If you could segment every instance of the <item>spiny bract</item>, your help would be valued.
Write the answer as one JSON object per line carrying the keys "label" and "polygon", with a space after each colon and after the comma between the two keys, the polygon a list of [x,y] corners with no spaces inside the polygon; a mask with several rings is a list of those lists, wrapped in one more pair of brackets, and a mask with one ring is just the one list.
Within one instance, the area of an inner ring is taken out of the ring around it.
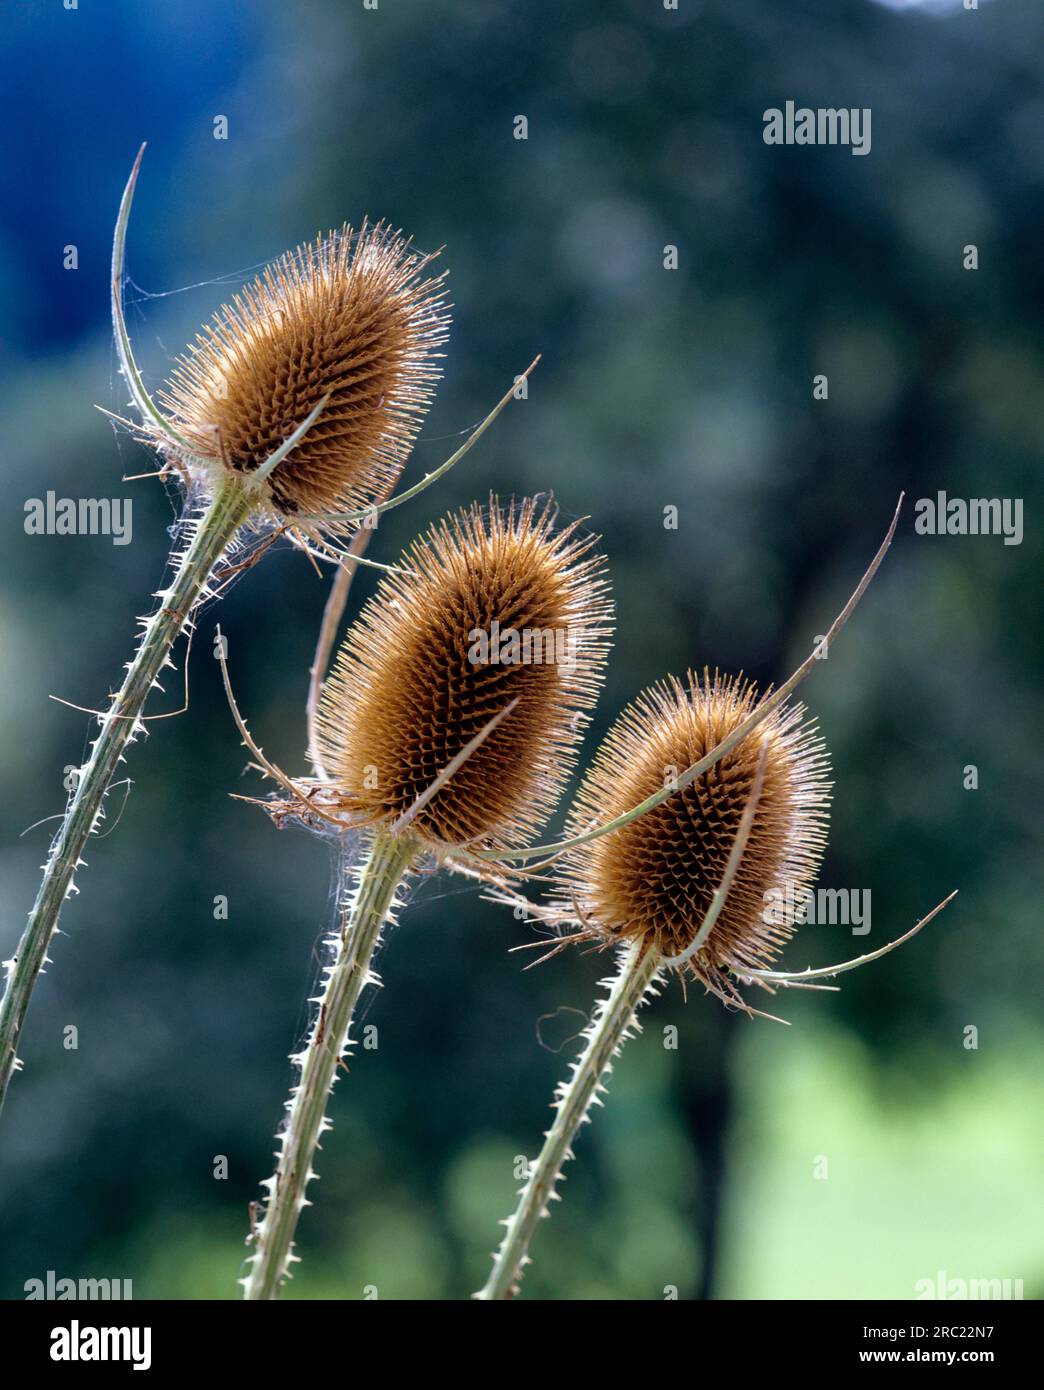
{"label": "spiny bract", "polygon": [[492,497],[487,512],[475,505],[438,523],[402,556],[399,573],[385,579],[350,630],[322,695],[320,722],[322,762],[347,807],[372,824],[394,822],[483,728],[516,698],[518,704],[416,817],[411,829],[435,847],[463,845],[478,839],[501,846],[529,837],[552,810],[560,794],[601,681],[608,648],[612,609],[602,555],[591,553],[595,538],[579,536],[576,522],[556,532],[554,507],[528,500],[503,507]]}
{"label": "spiny bract", "polygon": [[[696,977],[720,985],[722,969],[762,968],[792,934],[795,907],[815,878],[825,845],[830,794],[829,763],[821,736],[805,720],[804,707],[783,705],[708,771],[623,828],[566,853],[556,871],[556,889],[577,905],[589,927],[610,942],[643,938],[665,956],[678,956],[693,942],[721,879],[755,778],[762,746],[767,744],[764,780],[747,845],[723,908],[704,945],[690,959]],[[672,677],[648,689],[624,712],[603,743],[579,791],[569,817],[567,834],[574,835],[629,811],[711,751],[751,713],[757,701],[756,686],[740,678],[711,677],[705,669],[702,682],[690,672],[687,686]]]}
{"label": "spiny bract", "polygon": [[258,468],[301,425],[325,396],[330,397],[316,424],[269,478],[272,509],[288,517],[364,510],[388,492],[401,471],[440,374],[437,349],[446,340],[448,324],[443,278],[422,278],[433,257],[416,253],[399,231],[364,224],[356,236],[348,225],[282,256],[222,308],[178,362],[162,398],[178,431],[191,443],[190,471],[195,459],[246,473]]}

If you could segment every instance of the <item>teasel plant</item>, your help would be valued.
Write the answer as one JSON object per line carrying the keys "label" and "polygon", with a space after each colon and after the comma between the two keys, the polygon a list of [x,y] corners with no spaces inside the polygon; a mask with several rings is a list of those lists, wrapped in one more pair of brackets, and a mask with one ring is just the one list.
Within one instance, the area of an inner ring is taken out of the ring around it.
{"label": "teasel plant", "polygon": [[518,380],[450,458],[409,488],[393,493],[437,383],[449,318],[444,274],[428,274],[435,255],[419,253],[402,234],[381,223],[333,232],[280,257],[217,313],[177,363],[167,386],[155,400],[146,389],[131,347],[122,302],[125,239],[144,144],[124,190],[114,233],[111,285],[113,327],[120,371],[138,416],[137,422],[114,417],[161,456],[160,478],[177,478],[185,493],[180,533],[168,561],[171,580],[159,593],[118,691],[105,711],[91,711],[101,723],[49,850],[39,891],[13,959],[5,962],[6,985],[0,1011],[0,1108],[18,1066],[17,1046],[33,992],[88,841],[104,818],[104,799],[129,745],[146,730],[144,707],[182,633],[191,633],[200,604],[215,597],[282,535],[313,557],[351,566],[364,563],[363,550],[380,513],[405,503],[436,482],[465,455],[518,390]]}
{"label": "teasel plant", "polygon": [[836,965],[794,972],[772,968],[793,930],[803,895],[815,880],[826,841],[830,797],[829,762],[822,737],[790,695],[839,632],[872,578],[892,541],[899,514],[898,507],[888,534],[852,597],[812,654],[779,689],[762,695],[744,678],[690,673],[686,682],[669,678],[641,694],[614,725],[592,762],[568,816],[566,839],[512,856],[479,854],[490,863],[522,858],[551,873],[548,900],[535,903],[499,886],[490,896],[529,915],[555,942],[537,941],[547,959],[573,943],[617,951],[617,972],[607,980],[569,1077],[554,1093],[554,1120],[528,1173],[486,1283],[474,1297],[484,1301],[509,1299],[517,1294],[536,1226],[547,1214],[579,1130],[605,1091],[614,1059],[638,1027],[638,1007],[660,993],[671,975],[697,983],[732,1009],[768,1018],[740,993],[743,987],[836,989],[824,981],[878,959],[912,938],[954,898],[952,893],[903,936],[868,954]]}
{"label": "teasel plant", "polygon": [[353,1045],[349,1026],[365,987],[380,985],[372,964],[385,927],[395,923],[410,878],[445,867],[504,886],[519,875],[476,860],[474,850],[508,849],[526,842],[554,809],[575,764],[577,750],[600,686],[610,643],[612,608],[604,559],[578,520],[560,527],[553,499],[500,502],[492,496],[486,508],[474,505],[443,520],[411,544],[354,621],[324,681],[326,636],[319,638],[317,713],[308,737],[314,776],[295,781],[264,755],[239,712],[223,656],[222,666],[233,717],[256,766],[283,790],[261,803],[278,824],[297,823],[328,836],[338,856],[335,921],[325,943],[326,962],[304,1046],[290,1058],[297,1074],[277,1137],[275,1174],[264,1182],[265,1200],[252,1208],[246,1273],[241,1282],[248,1300],[275,1299],[296,1260],[294,1239],[321,1137],[331,1127],[326,1112],[331,1091]]}

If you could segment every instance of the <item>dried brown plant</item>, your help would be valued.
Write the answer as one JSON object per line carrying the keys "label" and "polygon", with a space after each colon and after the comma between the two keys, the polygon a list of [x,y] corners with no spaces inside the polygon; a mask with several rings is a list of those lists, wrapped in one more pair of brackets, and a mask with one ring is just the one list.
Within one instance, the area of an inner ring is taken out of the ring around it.
{"label": "dried brown plant", "polygon": [[[721,987],[721,973],[769,965],[793,931],[793,914],[783,910],[815,882],[825,844],[830,796],[829,763],[822,738],[806,720],[803,705],[783,705],[702,776],[617,832],[568,851],[557,866],[557,885],[608,945],[638,938],[667,958],[686,953],[702,926],[724,875],[764,752],[763,778],[746,843],[726,899],[703,945],[688,959],[689,968],[697,978]],[[751,682],[704,671],[702,679],[689,672],[687,684],[670,677],[643,693],[621,716],[599,749],[573,804],[566,835],[581,833],[593,820],[615,817],[653,794],[723,741],[756,708],[757,690]]]}
{"label": "dried brown plant", "polygon": [[[470,843],[523,844],[554,807],[575,760],[577,747],[599,688],[609,646],[611,607],[603,558],[574,523],[556,531],[554,505],[527,500],[503,506],[493,497],[487,510],[476,505],[442,521],[411,545],[350,629],[324,690],[319,712],[320,746],[327,775],[352,810],[370,823],[390,825],[405,816],[453,758],[501,712],[512,709],[412,819],[411,831],[434,847],[460,847]],[[483,637],[488,658],[506,654],[510,631],[520,638],[515,661],[480,660]],[[526,632],[548,640],[529,639],[529,662],[522,647]]]}
{"label": "dried brown plant", "polygon": [[[357,234],[347,225],[281,256],[219,311],[178,361],[167,389],[160,394],[173,426],[189,445],[185,462],[249,473],[261,467],[324,400],[321,416],[268,480],[273,511],[284,517],[362,510],[388,491],[402,469],[440,375],[439,350],[449,331],[444,275],[424,278],[434,256],[419,254],[399,231],[365,222]],[[156,443],[170,448],[167,434],[157,430]]]}

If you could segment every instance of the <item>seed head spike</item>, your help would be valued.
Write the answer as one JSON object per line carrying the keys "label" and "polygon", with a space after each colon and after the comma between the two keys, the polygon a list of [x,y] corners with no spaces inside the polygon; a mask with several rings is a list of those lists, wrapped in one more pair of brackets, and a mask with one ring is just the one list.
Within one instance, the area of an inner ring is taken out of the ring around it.
{"label": "seed head spike", "polygon": [[[606,943],[639,940],[668,961],[682,961],[699,978],[717,982],[721,972],[769,965],[794,928],[789,908],[814,881],[825,845],[830,795],[829,764],[822,739],[800,706],[783,706],[702,776],[617,833],[567,851],[555,869],[556,891],[579,904],[584,920],[597,927]],[[686,684],[672,677],[650,688],[626,710],[603,743],[577,795],[567,823],[567,831],[587,822],[595,809],[607,816],[644,798],[725,739],[757,705],[757,689],[742,678],[704,672],[701,679],[690,673]]]}
{"label": "seed head spike", "polygon": [[[553,808],[571,767],[582,730],[598,690],[607,653],[611,609],[602,556],[592,552],[593,539],[578,535],[576,523],[556,531],[554,505],[527,500],[503,506],[493,497],[486,511],[476,505],[438,523],[402,556],[399,573],[385,579],[351,628],[323,690],[318,719],[321,764],[349,809],[372,823],[394,826],[408,813],[411,832],[435,846],[463,847],[475,841],[512,844],[534,830]],[[508,661],[489,642],[510,632],[537,634],[536,643],[507,649]]]}
{"label": "seed head spike", "polygon": [[[256,476],[267,482],[272,512],[291,521],[303,513],[342,531],[339,513],[368,507],[392,485],[402,469],[439,376],[438,358],[447,333],[444,275],[424,278],[433,257],[419,254],[399,231],[365,222],[356,234],[348,225],[282,256],[224,306],[178,361],[167,388],[159,395],[192,462]],[[312,423],[288,451],[285,446],[306,420]]]}

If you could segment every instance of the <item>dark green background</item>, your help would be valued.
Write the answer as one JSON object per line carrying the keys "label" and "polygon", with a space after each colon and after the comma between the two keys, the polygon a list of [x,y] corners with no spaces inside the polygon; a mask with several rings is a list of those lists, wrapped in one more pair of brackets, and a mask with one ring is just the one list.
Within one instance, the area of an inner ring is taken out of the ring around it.
{"label": "dark green background", "polygon": [[[545,356],[530,389],[446,482],[382,524],[372,554],[390,560],[418,528],[472,497],[553,490],[565,516],[590,516],[610,556],[619,616],[617,644],[595,734],[653,678],[707,663],[779,681],[822,633],[878,544],[901,488],[910,497],[896,545],[862,609],[804,689],[835,758],[836,800],[823,885],[872,892],[871,936],[812,925],[787,952],[796,967],[844,958],[895,937],[955,886],[960,899],[923,937],[829,993],[780,1000],[789,1028],[726,1014],[715,1001],[671,987],[617,1067],[608,1107],[584,1133],[553,1219],[537,1233],[528,1297],[799,1296],[912,1297],[921,1278],[1022,1278],[1027,1296],[1041,1290],[1040,879],[1039,871],[1041,342],[1044,12],[1030,0],[898,9],[860,0],[625,0],[608,3],[362,2],[61,4],[48,0],[3,18],[2,447],[2,954],[11,954],[34,894],[49,827],[24,828],[61,810],[63,768],[83,760],[88,720],[47,695],[96,707],[116,679],[161,573],[175,504],[155,481],[120,482],[152,461],[91,407],[125,408],[107,330],[108,242],[121,188],[140,140],[150,141],[129,237],[128,318],[149,383],[159,384],[179,347],[258,263],[340,221],[384,216],[445,253],[456,308],[444,382],[410,466],[411,480],[441,460],[538,350]],[[268,753],[303,772],[303,696],[325,589],[299,553],[273,552],[201,624],[191,664],[191,708],[131,750],[132,791],[112,836],[93,843],[22,1042],[24,1064],[0,1126],[0,1296],[44,1275],[132,1278],[135,1297],[234,1297],[248,1204],[265,1174],[330,905],[327,847],[228,798],[261,787],[245,767],[208,647],[220,616],[240,700]],[[533,1153],[606,960],[572,954],[523,974],[525,930],[458,881],[425,879],[379,962],[386,986],[365,1011],[381,1038],[338,1089],[312,1208],[301,1222],[295,1296],[461,1297],[480,1284],[514,1191],[514,1156]],[[761,113],[786,102],[872,108],[872,152],[765,146]],[[23,505],[46,493],[134,498],[134,543],[24,535]],[[1025,499],[1024,542],[913,534],[913,500],[936,493]],[[829,375],[829,401],[811,400],[814,374]],[[214,895],[228,895],[229,921],[213,920]],[[181,702],[177,677],[152,711]],[[961,268],[966,244],[979,246],[980,269]],[[528,116],[529,141],[511,138],[515,115]],[[68,243],[79,246],[79,270],[61,269]]]}

